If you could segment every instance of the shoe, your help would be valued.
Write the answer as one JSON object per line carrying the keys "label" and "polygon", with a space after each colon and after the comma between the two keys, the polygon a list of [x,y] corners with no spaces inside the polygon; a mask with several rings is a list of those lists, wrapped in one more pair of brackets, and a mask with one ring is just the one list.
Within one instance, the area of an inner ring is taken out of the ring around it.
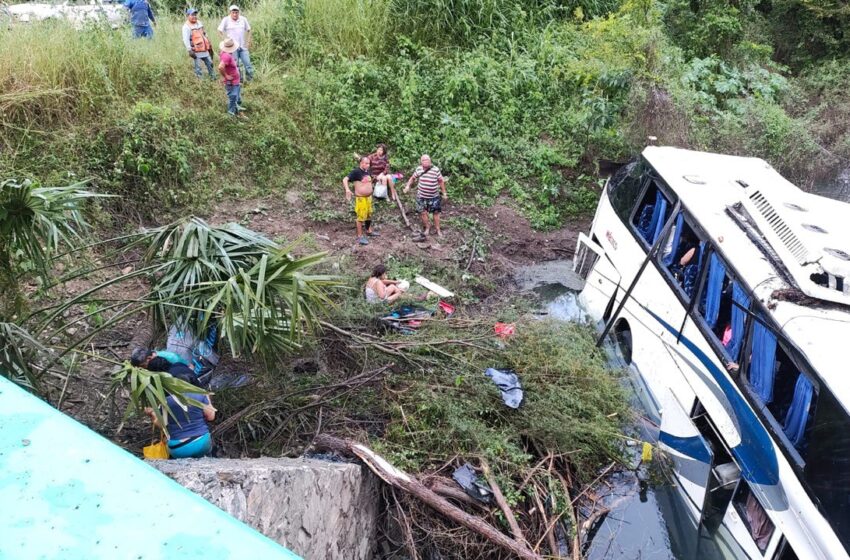
{"label": "shoe", "polygon": [[381,233],[377,232],[367,232],[367,235],[370,237],[379,237]]}
{"label": "shoe", "polygon": [[421,232],[414,236],[412,240],[415,242],[419,242],[424,241],[427,239],[425,234]]}
{"label": "shoe", "polygon": [[358,241],[359,244],[362,245],[368,245],[369,243],[368,238],[367,240],[366,236],[361,236]]}
{"label": "shoe", "polygon": [[242,111],[246,111],[246,109],[245,107],[241,105],[237,105],[237,110],[241,112]]}
{"label": "shoe", "polygon": [[246,120],[248,119],[247,115],[246,115],[240,111],[236,113],[237,120],[238,119],[242,120]]}

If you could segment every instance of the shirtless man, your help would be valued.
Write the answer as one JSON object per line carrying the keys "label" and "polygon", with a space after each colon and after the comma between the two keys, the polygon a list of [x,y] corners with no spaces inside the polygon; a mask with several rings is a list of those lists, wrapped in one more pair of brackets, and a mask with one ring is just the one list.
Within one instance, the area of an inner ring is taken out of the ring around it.
{"label": "shirtless man", "polygon": [[356,232],[359,244],[368,246],[369,242],[366,236],[378,236],[378,232],[373,232],[371,223],[372,211],[372,197],[373,187],[369,173],[370,161],[368,155],[360,158],[358,167],[354,168],[343,180],[346,201],[351,202],[352,193],[349,183],[353,183],[355,202],[354,208],[356,215]]}

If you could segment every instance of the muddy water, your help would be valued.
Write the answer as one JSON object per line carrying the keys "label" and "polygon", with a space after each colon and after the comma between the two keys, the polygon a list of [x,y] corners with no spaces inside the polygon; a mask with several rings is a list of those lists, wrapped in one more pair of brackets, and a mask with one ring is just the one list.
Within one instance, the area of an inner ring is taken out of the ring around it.
{"label": "muddy water", "polygon": [[[595,490],[604,505],[612,510],[600,524],[583,551],[588,560],[689,560],[695,558],[710,560],[723,557],[714,543],[704,539],[698,543],[696,537],[696,529],[680,496],[656,461],[641,464],[641,441],[657,441],[658,429],[654,422],[646,417],[637,392],[633,390],[637,378],[631,377],[624,381],[629,390],[636,415],[635,423],[624,428],[624,433],[630,440],[624,450],[634,470],[621,472],[606,478]],[[577,293],[582,287],[581,279],[573,273],[571,261],[554,261],[531,266],[518,271],[515,279],[521,290],[537,292],[543,304],[540,315],[566,321],[587,322],[591,319],[578,303]],[[627,369],[614,348],[609,346],[606,350],[613,367]]]}

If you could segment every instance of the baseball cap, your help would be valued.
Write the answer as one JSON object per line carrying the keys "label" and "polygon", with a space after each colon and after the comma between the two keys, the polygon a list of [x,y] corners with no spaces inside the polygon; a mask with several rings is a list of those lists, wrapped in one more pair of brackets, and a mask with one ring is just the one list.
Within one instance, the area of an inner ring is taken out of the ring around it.
{"label": "baseball cap", "polygon": [[187,14],[185,15],[190,15],[197,14],[198,12],[198,10],[194,8],[188,8],[185,13]]}
{"label": "baseball cap", "polygon": [[237,5],[234,4],[229,7],[229,11],[240,11],[240,9],[238,5]]}

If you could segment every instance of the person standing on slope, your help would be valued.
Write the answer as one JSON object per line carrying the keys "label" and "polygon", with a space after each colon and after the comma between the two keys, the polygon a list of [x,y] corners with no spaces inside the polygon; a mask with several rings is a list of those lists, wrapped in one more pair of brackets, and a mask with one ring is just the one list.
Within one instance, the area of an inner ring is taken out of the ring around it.
{"label": "person standing on slope", "polygon": [[220,62],[218,69],[223,81],[228,100],[228,113],[234,117],[244,118],[241,105],[241,78],[234,54],[238,49],[238,45],[233,39],[229,38],[219,44]]}
{"label": "person standing on slope", "polygon": [[235,59],[243,64],[245,76],[245,81],[249,82],[253,79],[254,69],[250,59],[249,50],[251,47],[251,27],[247,19],[241,15],[239,6],[234,4],[229,7],[230,14],[224,18],[218,28],[219,33],[221,37],[232,39],[239,47],[235,53]]}
{"label": "person standing on slope", "polygon": [[128,0],[123,4],[130,11],[130,22],[133,28],[133,38],[143,38],[152,39],[153,35],[153,25],[155,25],[155,17],[147,0]]}
{"label": "person standing on slope", "polygon": [[198,78],[202,78],[202,73],[201,62],[205,65],[210,80],[215,80],[215,75],[212,60],[212,46],[205,32],[203,25],[197,18],[198,11],[193,8],[189,8],[186,12],[187,20],[182,29],[182,37],[184,45],[194,62],[194,72]]}
{"label": "person standing on slope", "polygon": [[343,180],[346,201],[350,203],[352,196],[352,191],[349,185],[353,183],[355,202],[354,206],[356,217],[356,233],[359,245],[368,245],[369,241],[366,236],[378,236],[377,232],[372,232],[372,221],[373,203],[372,199],[373,185],[369,174],[370,160],[367,155],[360,158],[359,165],[352,170]]}
{"label": "person standing on slope", "polygon": [[417,168],[408,181],[404,189],[404,193],[408,192],[414,181],[418,181],[416,205],[416,210],[420,215],[423,226],[423,231],[419,237],[420,241],[431,232],[429,214],[433,215],[434,227],[434,232],[437,236],[442,237],[440,226],[440,216],[442,208],[442,202],[447,199],[445,181],[439,168],[433,165],[429,155],[425,154],[420,157],[421,165]]}

